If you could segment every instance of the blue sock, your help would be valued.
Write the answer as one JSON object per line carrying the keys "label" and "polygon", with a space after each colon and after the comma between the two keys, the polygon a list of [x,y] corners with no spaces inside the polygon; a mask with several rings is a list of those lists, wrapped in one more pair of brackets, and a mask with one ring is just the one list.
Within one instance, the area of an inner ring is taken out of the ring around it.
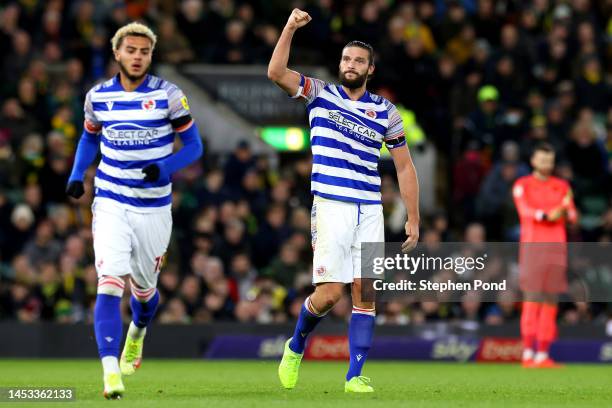
{"label": "blue sock", "polygon": [[120,344],[122,337],[122,324],[120,308],[121,297],[104,294],[98,294],[96,300],[94,311],[94,325],[96,340],[100,358],[108,356],[119,357]]}
{"label": "blue sock", "polygon": [[137,327],[141,328],[145,328],[152,321],[159,303],[159,293],[156,289],[154,296],[146,302],[141,302],[132,295],[130,299],[130,304],[132,311],[133,322]]}
{"label": "blue sock", "polygon": [[293,351],[300,354],[304,352],[306,339],[309,333],[313,331],[317,324],[321,321],[324,316],[318,316],[310,312],[305,305],[309,300],[308,297],[302,306],[301,309],[292,339],[289,344],[289,348]]}
{"label": "blue sock", "polygon": [[367,358],[368,352],[371,346],[375,321],[375,316],[368,314],[353,312],[351,318],[349,329],[349,340],[350,362],[349,369],[346,376],[347,381],[356,376],[360,376],[364,364]]}

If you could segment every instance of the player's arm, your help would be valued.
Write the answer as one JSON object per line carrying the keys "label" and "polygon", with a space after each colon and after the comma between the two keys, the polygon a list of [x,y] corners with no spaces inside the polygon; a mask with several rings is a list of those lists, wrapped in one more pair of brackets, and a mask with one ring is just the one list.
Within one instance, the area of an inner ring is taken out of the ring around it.
{"label": "player's arm", "polygon": [[568,185],[568,190],[562,201],[560,205],[556,207],[547,213],[546,219],[549,221],[554,222],[558,220],[563,217],[566,217],[567,221],[572,224],[576,224],[578,221],[578,215],[573,199],[573,194],[571,189]]}
{"label": "player's arm", "polygon": [[383,140],[391,154],[396,169],[401,197],[404,204],[407,210],[407,215],[408,219],[405,225],[407,239],[402,245],[402,251],[407,252],[415,247],[419,238],[419,224],[420,220],[419,209],[419,187],[417,175],[409,150],[406,144],[403,122],[395,106],[389,103],[387,106],[389,122],[387,132]]}
{"label": "player's arm", "polygon": [[96,120],[91,101],[89,92],[86,97],[84,108],[85,115],[84,128],[76,150],[75,159],[66,190],[67,195],[76,199],[80,198],[84,193],[84,188],[83,181],[85,173],[87,169],[95,159],[97,155],[99,147],[99,133],[101,130],[101,124]]}
{"label": "player's arm", "polygon": [[145,174],[144,181],[153,182],[160,180],[169,180],[172,174],[187,166],[200,158],[203,152],[203,143],[198,128],[191,116],[189,106],[186,98],[182,92],[177,87],[173,86],[169,91],[169,99],[170,121],[174,131],[178,134],[182,141],[183,147],[175,153],[165,159],[149,165],[141,170]]}
{"label": "player's arm", "polygon": [[297,95],[303,78],[299,73],[287,68],[291,44],[293,36],[297,29],[307,24],[311,19],[308,13],[294,8],[281,34],[273,52],[271,59],[268,66],[268,78],[274,82],[291,96]]}
{"label": "player's arm", "polygon": [[514,201],[520,218],[531,218],[537,221],[545,221],[547,218],[547,214],[541,209],[536,208],[531,205],[526,198],[525,190],[525,186],[523,182],[519,179],[514,184],[512,192]]}
{"label": "player's arm", "polygon": [[402,245],[402,251],[407,252],[416,247],[419,237],[419,224],[420,220],[419,209],[419,187],[417,175],[415,167],[412,161],[410,153],[405,143],[397,148],[388,148],[393,159],[397,174],[399,187],[402,200],[407,210],[407,215],[408,219],[405,225],[407,239]]}
{"label": "player's arm", "polygon": [[564,204],[566,209],[567,219],[569,223],[573,224],[577,224],[579,220],[579,215],[574,202],[573,197],[573,191],[568,187],[568,192],[564,200]]}

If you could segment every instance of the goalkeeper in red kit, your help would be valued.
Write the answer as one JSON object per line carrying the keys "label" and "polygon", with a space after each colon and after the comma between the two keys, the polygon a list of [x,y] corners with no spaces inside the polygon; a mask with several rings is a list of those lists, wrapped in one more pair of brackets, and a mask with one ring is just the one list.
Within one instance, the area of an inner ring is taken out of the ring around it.
{"label": "goalkeeper in red kit", "polygon": [[565,180],[552,176],[555,163],[555,151],[548,143],[543,143],[535,147],[531,157],[532,174],[518,179],[513,186],[513,196],[520,220],[520,248],[519,253],[520,285],[524,295],[520,326],[523,345],[523,367],[552,368],[560,366],[549,357],[549,349],[557,334],[556,320],[558,295],[567,291],[567,249],[566,222],[577,223],[577,215],[570,186]]}

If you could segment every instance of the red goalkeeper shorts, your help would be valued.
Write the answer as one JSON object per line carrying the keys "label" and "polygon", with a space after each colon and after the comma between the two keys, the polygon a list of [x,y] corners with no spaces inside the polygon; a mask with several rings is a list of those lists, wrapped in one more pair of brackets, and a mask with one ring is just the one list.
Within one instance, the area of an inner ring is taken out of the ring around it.
{"label": "red goalkeeper shorts", "polygon": [[530,292],[550,294],[559,294],[564,293],[568,290],[567,267],[567,243],[521,243],[519,253],[519,266],[520,270],[519,279],[521,290],[525,292]]}

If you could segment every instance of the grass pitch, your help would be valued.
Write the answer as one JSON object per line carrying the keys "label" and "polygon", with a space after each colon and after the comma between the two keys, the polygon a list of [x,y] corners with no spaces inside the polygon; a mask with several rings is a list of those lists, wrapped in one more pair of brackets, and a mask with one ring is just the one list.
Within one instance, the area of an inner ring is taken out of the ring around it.
{"label": "grass pitch", "polygon": [[74,387],[77,401],[58,403],[14,403],[0,402],[0,407],[99,407],[117,406],[132,407],[291,407],[349,407],[418,407],[612,407],[612,365],[570,365],[560,370],[527,370],[515,365],[436,363],[373,362],[366,363],[364,374],[372,378],[375,393],[367,395],[346,394],[342,391],[347,364],[303,361],[297,388],[289,391],[281,389],[276,376],[277,361],[202,361],[145,359],[141,368],[134,376],[124,378],[126,393],[122,400],[108,402],[102,397],[101,368],[98,360],[0,360],[0,387],[32,387],[37,386]]}

